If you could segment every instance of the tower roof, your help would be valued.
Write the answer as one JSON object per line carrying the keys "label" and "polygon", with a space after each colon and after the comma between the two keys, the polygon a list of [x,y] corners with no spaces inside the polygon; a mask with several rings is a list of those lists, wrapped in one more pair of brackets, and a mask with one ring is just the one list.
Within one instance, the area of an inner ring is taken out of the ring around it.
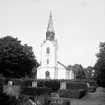
{"label": "tower roof", "polygon": [[51,11],[50,10],[49,22],[48,23],[47,32],[51,32],[55,33],[54,30],[53,24]]}

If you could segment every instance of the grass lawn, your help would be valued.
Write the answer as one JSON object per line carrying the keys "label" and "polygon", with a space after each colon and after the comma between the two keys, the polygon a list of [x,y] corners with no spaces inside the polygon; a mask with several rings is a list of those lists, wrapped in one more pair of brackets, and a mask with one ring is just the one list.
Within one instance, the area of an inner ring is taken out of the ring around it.
{"label": "grass lawn", "polygon": [[96,92],[92,93],[87,93],[87,95],[80,99],[70,99],[71,101],[71,105],[105,105],[105,88],[98,87],[96,90]]}

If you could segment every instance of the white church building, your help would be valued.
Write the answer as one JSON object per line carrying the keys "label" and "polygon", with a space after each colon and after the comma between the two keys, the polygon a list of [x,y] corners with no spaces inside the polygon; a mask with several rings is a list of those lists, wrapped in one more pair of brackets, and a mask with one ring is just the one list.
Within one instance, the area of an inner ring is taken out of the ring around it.
{"label": "white church building", "polygon": [[41,46],[41,61],[40,61],[41,63],[37,70],[37,79],[74,79],[74,74],[72,70],[70,70],[63,64],[58,61],[58,43],[56,39],[55,38],[55,34],[53,24],[52,17],[51,13],[50,13],[48,25],[46,34],[46,38]]}

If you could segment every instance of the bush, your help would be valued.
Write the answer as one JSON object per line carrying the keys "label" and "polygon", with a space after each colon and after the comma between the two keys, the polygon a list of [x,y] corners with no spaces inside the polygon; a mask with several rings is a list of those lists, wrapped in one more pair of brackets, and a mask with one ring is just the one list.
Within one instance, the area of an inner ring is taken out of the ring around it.
{"label": "bush", "polygon": [[96,87],[94,86],[90,86],[89,88],[88,86],[87,92],[95,92],[96,91]]}
{"label": "bush", "polygon": [[74,98],[78,99],[83,97],[85,94],[85,90],[84,89],[74,90],[70,89],[64,90],[65,89],[60,89],[59,92],[59,96],[61,97],[70,98]]}
{"label": "bush", "polygon": [[82,79],[77,79],[72,81],[83,83],[89,83],[91,87],[92,86],[96,86],[97,88],[97,82],[95,80],[85,79],[80,80]]}
{"label": "bush", "polygon": [[23,79],[11,78],[0,78],[0,84],[1,82],[3,86],[4,84],[7,85],[9,81],[12,81],[13,83],[13,85],[17,85],[24,86],[25,84],[23,83],[25,83]]}
{"label": "bush", "polygon": [[32,86],[32,84],[33,80],[29,79],[24,79],[24,86],[28,87],[26,86]]}
{"label": "bush", "polygon": [[7,94],[2,92],[2,94],[0,91],[0,105],[18,105],[19,101],[20,100],[16,99],[16,97],[15,96],[7,95]]}
{"label": "bush", "polygon": [[40,96],[38,95],[46,94],[50,95],[52,91],[52,89],[51,88],[47,88],[39,87],[41,88],[28,87],[22,87],[22,91],[21,94],[26,95],[35,95]]}
{"label": "bush", "polygon": [[87,87],[87,84],[85,83],[73,82],[68,82],[66,85],[66,89],[74,89],[72,90],[85,89],[86,91]]}
{"label": "bush", "polygon": [[[66,89],[71,89],[75,90],[79,89],[83,89],[87,90],[87,84],[85,84],[89,81],[85,80],[84,81],[86,82],[84,82],[81,80],[82,81],[78,80],[74,81],[76,80],[65,80],[61,79],[63,80],[35,80],[38,82],[37,86],[39,87],[43,87],[52,88],[52,92],[58,92],[58,91],[60,88],[60,83],[62,82],[66,82]],[[93,83],[91,82],[90,82],[91,84]]]}
{"label": "bush", "polygon": [[52,92],[57,92],[60,88],[60,82],[56,80],[39,80],[41,81],[36,81],[38,82],[37,86],[40,87],[45,87],[53,89],[52,90]]}
{"label": "bush", "polygon": [[[29,96],[28,99],[31,99],[34,103],[35,101],[35,105],[50,105],[48,104],[49,98],[50,97],[46,94],[41,94],[43,95],[36,96],[36,95],[32,97],[33,96]],[[27,97],[24,96],[24,100],[26,98],[27,100]]]}
{"label": "bush", "polygon": [[6,78],[5,81],[6,79],[5,84],[8,84],[8,81],[12,81],[13,83],[13,85],[17,85],[24,86],[25,84],[23,83],[25,83],[23,79],[11,78]]}
{"label": "bush", "polygon": [[85,79],[83,80],[75,80],[82,83],[88,83],[89,84],[89,88],[87,85],[87,92],[95,92],[97,87],[98,86],[96,81],[94,80]]}
{"label": "bush", "polygon": [[96,81],[89,81],[87,82],[91,85],[89,86],[93,86],[97,87],[98,86]]}
{"label": "bush", "polygon": [[52,88],[52,92],[57,92],[60,88],[60,83],[56,81],[47,81],[46,80],[45,85],[47,88]]}

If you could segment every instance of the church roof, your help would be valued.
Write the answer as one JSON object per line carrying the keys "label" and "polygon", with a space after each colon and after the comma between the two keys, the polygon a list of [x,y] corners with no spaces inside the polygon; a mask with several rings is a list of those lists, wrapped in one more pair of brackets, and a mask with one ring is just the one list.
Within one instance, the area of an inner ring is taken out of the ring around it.
{"label": "church roof", "polygon": [[59,69],[66,69],[66,66],[58,61],[57,60],[58,68]]}
{"label": "church roof", "polygon": [[69,68],[67,67],[69,66],[66,66],[62,63],[58,61],[57,60],[58,66],[58,68],[61,69],[65,69],[69,71],[72,70],[73,72],[73,69]]}
{"label": "church roof", "polygon": [[59,70],[60,69],[64,69],[69,70],[71,69],[67,69],[69,68],[62,63],[58,61],[57,60]]}

